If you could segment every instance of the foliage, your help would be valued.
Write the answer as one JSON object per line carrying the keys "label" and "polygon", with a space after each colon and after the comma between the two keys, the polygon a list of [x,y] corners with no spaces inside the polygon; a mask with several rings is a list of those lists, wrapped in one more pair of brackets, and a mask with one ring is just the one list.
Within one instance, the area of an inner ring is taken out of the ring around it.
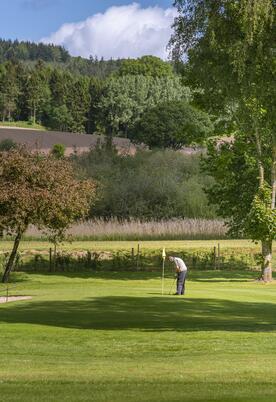
{"label": "foliage", "polygon": [[40,60],[55,68],[58,66],[62,70],[70,72],[75,75],[79,75],[94,76],[103,79],[118,70],[122,62],[120,59],[116,60],[110,59],[111,60],[98,59],[97,55],[96,57],[91,56],[87,59],[80,57],[74,57],[70,56],[67,50],[62,47],[51,44],[38,43],[14,40],[16,41],[0,39],[0,63],[3,63],[7,61],[16,62],[20,61],[27,66],[32,66],[39,60]]}
{"label": "foliage", "polygon": [[[10,61],[0,64],[0,117],[4,122],[29,121],[34,125],[38,123],[53,130],[87,133],[102,132],[111,135],[116,134],[126,136],[130,127],[137,121],[144,110],[157,105],[160,101],[181,100],[189,100],[191,97],[189,89],[183,86],[180,78],[170,73],[164,73],[171,70],[171,65],[158,59],[148,56],[139,63],[153,69],[149,75],[114,75],[106,80],[72,73],[69,67],[65,70],[60,67],[54,67],[40,60],[35,63],[28,65],[15,61]],[[135,64],[135,60],[128,61]]]}
{"label": "foliage", "polygon": [[264,185],[258,189],[258,191],[254,197],[251,208],[249,213],[247,226],[246,229],[247,232],[253,240],[263,239],[267,240],[276,239],[276,209],[271,209],[271,189],[268,185]]}
{"label": "foliage", "polygon": [[45,227],[49,229],[53,237],[57,240],[62,238],[65,230],[72,222],[81,217],[86,213],[93,198],[94,187],[92,183],[88,181],[77,181],[74,177],[74,173],[71,165],[66,161],[48,156],[42,156],[38,154],[29,154],[25,148],[20,149],[13,149],[8,152],[0,153],[0,229],[12,233],[16,234],[13,250],[6,268],[4,280],[7,280],[13,265],[14,260],[21,237],[31,223],[41,228]]}
{"label": "foliage", "polygon": [[[175,0],[179,13],[174,25],[175,30],[171,42],[174,57],[182,56],[184,52],[188,52],[188,72],[187,77],[191,78],[191,85],[198,88],[199,102],[214,112],[221,122],[226,111],[230,108],[227,118],[231,124],[225,124],[234,134],[234,140],[239,142],[239,138],[243,137],[241,155],[246,164],[248,176],[237,171],[242,167],[233,164],[230,154],[224,161],[217,147],[218,157],[213,150],[209,160],[211,164],[210,168],[219,179],[219,183],[212,192],[222,214],[228,214],[230,224],[234,231],[238,230],[246,231],[249,227],[249,232],[253,239],[261,240],[264,260],[263,271],[265,266],[271,271],[272,240],[276,234],[274,221],[276,190],[276,172],[275,97],[276,57],[275,46],[276,24],[276,9],[274,0],[240,0],[235,2],[219,0],[215,2],[208,0]],[[224,169],[228,182],[215,171],[213,161],[221,160],[223,167],[218,167],[220,172]],[[245,205],[238,202],[242,198],[239,194],[233,203],[233,194],[237,194],[242,188],[247,195]],[[214,195],[216,187],[221,191],[224,185],[224,198],[219,199]],[[266,197],[270,192],[270,207],[263,197],[265,188]],[[238,150],[234,147],[237,152],[234,158],[237,160]],[[231,167],[231,174],[225,172]],[[225,204],[229,207],[222,211]],[[239,181],[240,186],[235,188]],[[242,217],[241,210],[245,212]],[[228,191],[234,190],[232,194]]]}
{"label": "foliage", "polygon": [[173,76],[173,69],[170,63],[164,61],[157,57],[153,56],[144,56],[137,59],[131,59],[123,60],[117,73],[117,74],[121,76],[126,75],[139,75],[156,77]]}
{"label": "foliage", "polygon": [[32,74],[28,75],[25,88],[26,92],[27,104],[30,114],[29,116],[35,125],[37,119],[41,121],[43,111],[47,108],[50,100],[50,92],[48,84],[48,71],[44,67],[43,63],[38,62],[33,70]]}
{"label": "foliage", "polygon": [[107,131],[119,135],[127,136],[129,130],[139,119],[144,111],[162,102],[178,100],[182,100],[189,101],[191,96],[189,88],[181,86],[180,77],[169,77],[165,76],[160,78],[155,78],[150,76],[136,75],[127,75],[119,77],[112,77],[108,80],[98,106],[102,110],[103,122]]}
{"label": "foliage", "polygon": [[184,155],[171,150],[161,151],[140,151],[133,156],[119,155],[115,153],[107,153],[105,149],[96,149],[85,155],[76,158],[75,162],[82,170],[87,175],[98,182],[98,199],[92,209],[92,215],[109,218],[114,216],[120,219],[135,217],[143,220],[156,219],[165,219],[174,217],[211,218],[215,216],[214,209],[208,206],[207,199],[203,191],[203,186],[212,184],[210,177],[200,173],[199,156]]}
{"label": "foliage", "polygon": [[162,103],[151,109],[145,110],[140,119],[135,126],[131,133],[132,138],[147,145],[151,148],[157,147],[162,148],[168,148],[179,149],[186,145],[202,143],[207,137],[211,135],[213,131],[213,127],[208,115],[185,102],[181,101],[173,101],[166,103]]}
{"label": "foliage", "polygon": [[63,47],[50,44],[46,44],[40,43],[39,44],[27,41],[22,41],[14,40],[16,41],[6,40],[0,39],[0,62],[8,60],[32,60],[36,61],[40,59],[44,61],[61,62],[65,62],[70,58],[68,51],[63,48]]}
{"label": "foliage", "polygon": [[60,159],[64,157],[65,156],[65,152],[66,148],[65,148],[64,144],[54,144],[52,149],[51,152],[54,157],[58,159]]}
{"label": "foliage", "polygon": [[11,139],[8,138],[3,140],[0,143],[0,152],[7,151],[8,151],[12,149],[17,147],[17,144]]}

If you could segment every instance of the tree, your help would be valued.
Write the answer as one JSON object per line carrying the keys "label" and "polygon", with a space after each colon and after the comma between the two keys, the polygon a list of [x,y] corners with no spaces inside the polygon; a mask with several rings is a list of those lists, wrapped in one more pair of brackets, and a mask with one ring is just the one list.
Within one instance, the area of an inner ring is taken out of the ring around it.
{"label": "tree", "polygon": [[[211,200],[218,202],[221,213],[227,218],[231,230],[246,233],[253,239],[262,241],[263,275],[265,280],[271,280],[272,242],[276,235],[275,201],[276,191],[276,132],[275,128],[276,92],[275,86],[276,72],[276,53],[275,42],[276,32],[275,17],[276,9],[274,0],[241,0],[237,1],[185,0],[175,0],[179,14],[174,25],[175,30],[171,42],[173,56],[177,58],[186,53],[188,57],[188,70],[192,85],[200,89],[201,100],[207,109],[213,111],[221,119],[230,106],[230,126],[234,139],[233,144],[229,146],[234,155],[227,151],[227,146],[211,148],[207,161],[218,183],[212,192]],[[247,175],[238,174],[236,180],[228,176],[229,168],[234,177],[238,168],[235,163],[240,157],[246,167]],[[241,195],[235,198],[232,194],[240,191],[241,185],[247,195],[242,198],[247,204],[241,207]],[[224,193],[224,199],[218,200],[214,193],[215,189]],[[239,154],[237,146],[242,146],[243,156]],[[222,170],[228,178],[227,180],[222,177]],[[241,217],[241,208],[245,214]]]}
{"label": "tree", "polygon": [[89,108],[90,104],[89,81],[88,77],[75,77],[70,83],[69,87],[69,91],[67,99],[66,105],[70,114],[72,118],[71,122],[71,126],[69,127],[69,131],[77,132],[81,133],[85,132],[85,128],[88,118]]}
{"label": "tree", "polygon": [[54,239],[62,239],[66,228],[77,219],[82,217],[87,213],[94,194],[94,184],[90,181],[79,181],[75,179],[72,167],[68,161],[38,154],[32,154],[23,148],[0,153],[0,229],[15,235],[13,247],[6,266],[2,281],[8,281],[22,236],[30,224],[49,229]]}
{"label": "tree", "polygon": [[37,118],[40,117],[45,108],[48,104],[50,100],[50,91],[48,83],[47,71],[42,62],[38,62],[33,70],[29,74],[28,79],[26,85],[26,99],[28,106],[30,114],[30,118],[34,124],[37,122]]}
{"label": "tree", "polygon": [[2,116],[2,120],[5,121],[6,119],[11,122],[13,112],[15,111],[19,94],[19,89],[17,71],[17,66],[13,63],[9,62],[4,65],[4,67],[0,72],[0,108]]}
{"label": "tree", "polygon": [[156,77],[161,77],[168,76],[172,77],[174,75],[172,65],[164,61],[157,57],[153,56],[144,56],[137,59],[131,59],[123,60],[119,69],[117,73],[119,76],[128,75],[140,75]]}
{"label": "tree", "polygon": [[153,107],[162,102],[178,100],[182,100],[189,101],[190,97],[190,89],[182,86],[181,81],[179,77],[168,77],[154,78],[149,76],[135,75],[127,75],[120,77],[111,77],[107,82],[98,105],[102,114],[102,124],[106,127],[106,131],[109,136],[118,135],[127,137],[130,128],[138,121],[145,110]]}
{"label": "tree", "polygon": [[190,105],[186,102],[180,101],[175,101],[157,105],[157,106],[144,112],[141,118],[137,123],[131,133],[132,139],[146,144],[150,147],[179,149],[185,145],[190,145],[193,143],[202,143],[209,136],[213,133],[213,126],[207,114]]}
{"label": "tree", "polygon": [[96,132],[100,127],[101,123],[101,110],[99,106],[99,102],[100,102],[104,87],[104,81],[101,80],[96,77],[91,77],[89,87],[90,101],[90,105],[87,124],[87,132],[92,134]]}

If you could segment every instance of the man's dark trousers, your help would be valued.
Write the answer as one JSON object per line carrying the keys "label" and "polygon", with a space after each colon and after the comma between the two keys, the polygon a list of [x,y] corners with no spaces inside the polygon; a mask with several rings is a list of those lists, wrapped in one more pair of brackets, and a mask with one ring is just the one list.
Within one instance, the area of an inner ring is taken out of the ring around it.
{"label": "man's dark trousers", "polygon": [[178,295],[183,295],[185,292],[185,283],[186,271],[181,271],[177,273],[177,288],[176,290]]}

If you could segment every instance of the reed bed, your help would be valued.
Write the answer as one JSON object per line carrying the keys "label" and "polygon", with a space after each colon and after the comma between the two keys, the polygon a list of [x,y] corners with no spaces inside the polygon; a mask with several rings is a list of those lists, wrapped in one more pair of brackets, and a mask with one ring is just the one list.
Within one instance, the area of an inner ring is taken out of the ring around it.
{"label": "reed bed", "polygon": [[[156,221],[144,221],[132,219],[125,221],[121,221],[115,218],[109,220],[97,219],[79,223],[74,225],[67,231],[67,235],[73,240],[154,240],[196,240],[223,239],[227,238],[226,233],[227,229],[222,220],[192,219],[176,219]],[[25,239],[45,239],[48,235],[34,227],[30,227],[26,233]]]}

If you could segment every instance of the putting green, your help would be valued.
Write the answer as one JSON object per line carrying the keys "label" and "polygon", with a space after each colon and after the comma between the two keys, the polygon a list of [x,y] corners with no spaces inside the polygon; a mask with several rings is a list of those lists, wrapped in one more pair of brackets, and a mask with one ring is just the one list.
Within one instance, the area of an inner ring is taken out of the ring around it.
{"label": "putting green", "polygon": [[[161,280],[155,273],[138,273],[122,272],[83,274],[46,275],[17,273],[15,277],[17,284],[12,294],[30,295],[33,299],[0,305],[1,342],[0,390],[2,402],[19,402],[108,401],[112,402],[203,401],[234,402],[275,401],[276,387],[276,286],[259,284],[253,281],[254,274],[249,272],[216,272],[190,272],[186,296],[182,298],[168,295],[161,296]],[[170,289],[171,278],[166,278],[166,293]]]}

